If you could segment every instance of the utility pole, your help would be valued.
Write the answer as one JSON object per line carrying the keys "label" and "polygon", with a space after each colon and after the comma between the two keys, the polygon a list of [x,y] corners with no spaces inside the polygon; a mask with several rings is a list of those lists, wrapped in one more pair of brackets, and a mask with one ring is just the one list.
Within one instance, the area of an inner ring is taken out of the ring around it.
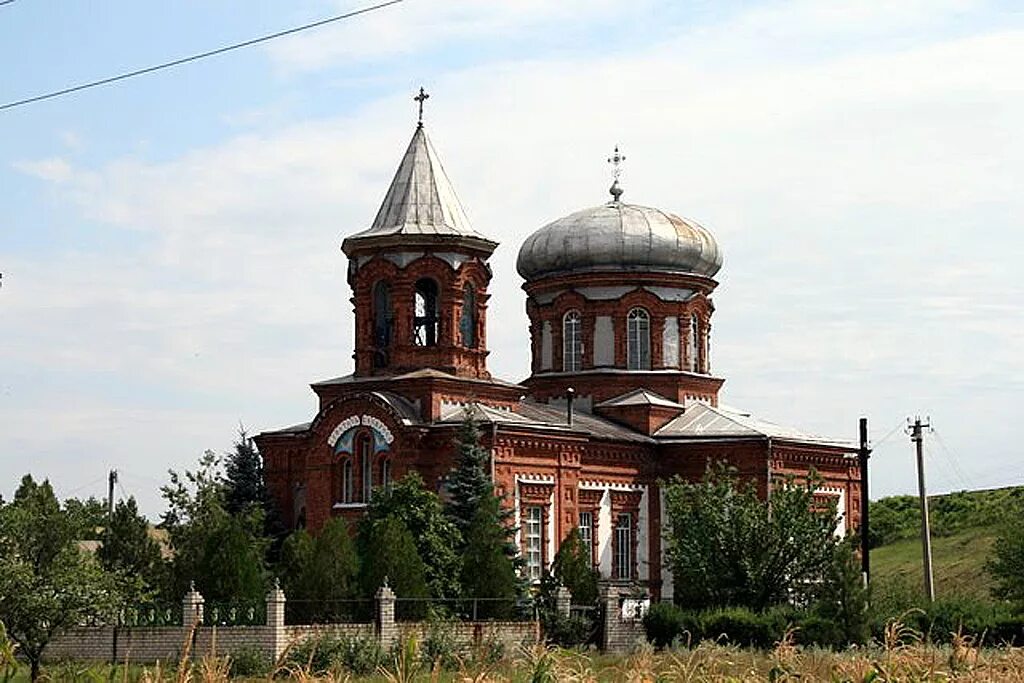
{"label": "utility pole", "polygon": [[107,531],[109,532],[114,510],[114,488],[117,481],[117,470],[111,469],[108,475],[107,517]]}
{"label": "utility pole", "polygon": [[861,495],[860,505],[861,519],[860,528],[861,560],[864,583],[868,584],[870,580],[869,527],[869,486],[868,467],[871,450],[869,446],[868,435],[868,421],[865,416],[859,419],[859,444],[858,455],[861,483],[860,495]]}
{"label": "utility pole", "polygon": [[930,429],[930,421],[926,420],[923,424],[919,415],[909,427],[909,434],[916,447],[916,452],[919,492],[922,520],[921,528],[922,540],[924,583],[926,594],[929,602],[933,602],[935,597],[930,534],[930,528],[928,506],[925,481],[923,447],[923,429]]}

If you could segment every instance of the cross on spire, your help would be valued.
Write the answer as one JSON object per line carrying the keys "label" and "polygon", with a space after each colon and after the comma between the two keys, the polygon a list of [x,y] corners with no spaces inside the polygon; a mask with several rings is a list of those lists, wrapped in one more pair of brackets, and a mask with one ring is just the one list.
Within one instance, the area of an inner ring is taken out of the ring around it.
{"label": "cross on spire", "polygon": [[419,94],[413,98],[418,104],[419,109],[418,114],[418,127],[422,127],[423,123],[423,107],[424,101],[430,97],[430,96],[421,85],[419,90]]}
{"label": "cross on spire", "polygon": [[612,164],[613,168],[612,173],[613,179],[613,183],[609,190],[615,202],[618,202],[624,191],[619,184],[619,179],[622,172],[621,163],[626,160],[625,155],[621,154],[618,145],[616,145],[612,156],[607,159],[608,163]]}

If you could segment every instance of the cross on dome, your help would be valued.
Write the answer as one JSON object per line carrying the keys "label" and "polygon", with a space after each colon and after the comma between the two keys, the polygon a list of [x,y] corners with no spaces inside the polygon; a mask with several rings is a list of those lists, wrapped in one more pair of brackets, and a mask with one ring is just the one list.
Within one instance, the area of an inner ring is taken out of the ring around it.
{"label": "cross on dome", "polygon": [[613,201],[618,202],[623,194],[624,190],[619,184],[619,179],[622,172],[621,163],[626,160],[625,155],[621,154],[618,145],[616,145],[612,156],[608,158],[607,162],[613,165],[612,175],[613,177],[613,183],[609,190],[610,193],[613,197]]}

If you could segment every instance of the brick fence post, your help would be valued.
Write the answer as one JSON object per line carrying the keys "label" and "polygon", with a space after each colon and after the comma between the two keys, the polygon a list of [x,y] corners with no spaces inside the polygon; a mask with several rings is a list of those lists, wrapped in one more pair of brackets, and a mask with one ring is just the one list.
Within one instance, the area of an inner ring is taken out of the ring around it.
{"label": "brick fence post", "polygon": [[284,592],[280,587],[279,582],[276,578],[273,586],[266,596],[266,621],[265,625],[266,631],[265,648],[272,661],[276,662],[277,658],[284,650],[287,645],[287,636],[285,628],[285,615],[286,597]]}
{"label": "brick fence post", "polygon": [[194,583],[190,582],[189,590],[182,599],[182,623],[185,636],[190,639],[192,654],[194,657],[194,652],[197,641],[198,631],[203,622],[204,614],[204,605],[205,601],[203,597],[196,589]]}
{"label": "brick fence post", "polygon": [[570,591],[565,585],[559,585],[555,590],[555,604],[557,613],[562,617],[569,617],[571,613],[572,596]]}
{"label": "brick fence post", "polygon": [[621,612],[618,587],[606,584],[600,587],[599,601],[603,611],[604,619],[602,638],[602,649],[606,652],[616,652],[622,650],[624,646],[623,641]]}
{"label": "brick fence post", "polygon": [[195,625],[202,623],[204,615],[204,607],[205,601],[203,597],[196,589],[194,583],[190,583],[189,591],[184,595],[182,603],[182,624],[186,629],[190,629]]}
{"label": "brick fence post", "polygon": [[396,598],[395,594],[388,584],[387,576],[383,584],[376,593],[376,633],[378,641],[383,648],[390,648],[397,638],[397,628],[395,620],[395,606]]}

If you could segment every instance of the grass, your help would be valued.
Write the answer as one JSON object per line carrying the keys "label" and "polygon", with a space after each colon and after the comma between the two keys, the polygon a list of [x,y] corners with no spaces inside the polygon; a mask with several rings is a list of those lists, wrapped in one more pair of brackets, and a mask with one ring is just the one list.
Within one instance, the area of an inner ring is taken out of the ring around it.
{"label": "grass", "polygon": [[[612,656],[534,646],[489,668],[462,668],[446,671],[426,666],[408,668],[396,663],[373,676],[353,677],[343,672],[318,677],[301,670],[279,673],[278,678],[233,679],[240,681],[286,681],[330,683],[383,681],[396,683],[408,681],[496,683],[573,681],[577,683],[683,681],[748,681],[752,683],[787,681],[844,681],[868,683],[874,681],[997,681],[1024,682],[1024,648],[980,648],[968,638],[959,638],[950,646],[938,647],[922,642],[919,635],[896,623],[891,623],[881,646],[837,653],[826,650],[799,648],[788,636],[769,651],[743,649],[712,642],[658,652],[643,645],[627,656]],[[228,681],[226,662],[208,657],[196,663],[183,662],[179,667],[132,667],[127,671],[106,666],[62,665],[48,667],[44,673],[50,681],[114,681],[156,683],[219,683]],[[22,675],[14,681],[28,680]]]}
{"label": "grass", "polygon": [[[991,599],[990,590],[993,584],[993,579],[984,568],[995,539],[996,531],[993,527],[965,528],[948,536],[932,538],[933,573],[937,595],[956,595],[984,600]],[[920,538],[899,540],[871,550],[872,578],[880,583],[899,581],[923,588],[922,550]]]}

